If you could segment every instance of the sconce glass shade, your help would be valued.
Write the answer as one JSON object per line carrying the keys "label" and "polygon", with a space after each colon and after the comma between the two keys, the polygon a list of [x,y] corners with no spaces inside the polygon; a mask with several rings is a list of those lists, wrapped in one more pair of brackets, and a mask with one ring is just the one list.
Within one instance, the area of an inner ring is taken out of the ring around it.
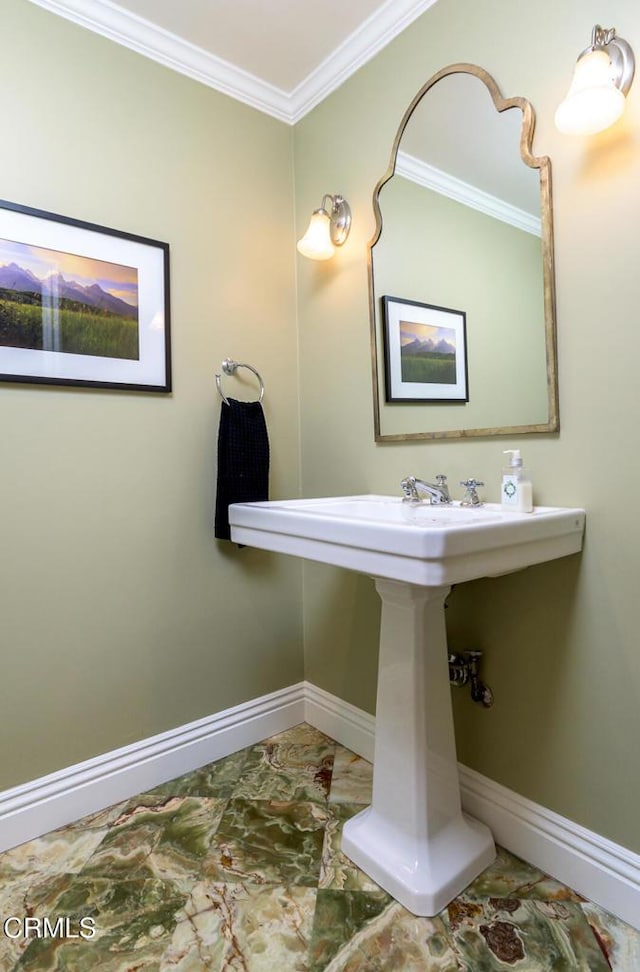
{"label": "sconce glass shade", "polygon": [[617,36],[615,28],[605,28],[596,24],[592,31],[591,44],[578,58],[569,92],[556,111],[555,122],[559,130],[567,134],[595,134],[611,126],[623,113],[626,96],[633,80],[635,68],[634,54],[628,42]]}
{"label": "sconce glass shade", "polygon": [[608,128],[622,115],[625,104],[624,93],[615,85],[612,75],[612,65],[608,54],[601,48],[584,53],[577,62],[571,86],[567,95],[556,111],[555,122],[558,129],[565,134],[594,134]]}
{"label": "sconce glass shade", "polygon": [[297,249],[304,256],[316,260],[328,260],[334,255],[336,249],[331,239],[331,220],[325,209],[321,208],[313,212],[307,231],[297,244]]}
{"label": "sconce glass shade", "polygon": [[336,248],[343,245],[349,234],[351,223],[351,210],[346,200],[339,194],[333,195],[325,194],[320,208],[313,212],[307,231],[297,244],[297,249],[302,255],[315,260],[327,260],[334,255]]}

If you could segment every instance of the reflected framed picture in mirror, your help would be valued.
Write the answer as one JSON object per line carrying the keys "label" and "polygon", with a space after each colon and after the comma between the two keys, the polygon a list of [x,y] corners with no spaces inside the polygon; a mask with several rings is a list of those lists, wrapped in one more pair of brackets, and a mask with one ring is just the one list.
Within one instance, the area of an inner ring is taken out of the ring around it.
{"label": "reflected framed picture in mirror", "polygon": [[412,402],[430,403],[454,402],[465,403],[469,401],[466,325],[465,311],[384,295],[382,299],[382,315],[384,327],[384,354],[386,403]]}

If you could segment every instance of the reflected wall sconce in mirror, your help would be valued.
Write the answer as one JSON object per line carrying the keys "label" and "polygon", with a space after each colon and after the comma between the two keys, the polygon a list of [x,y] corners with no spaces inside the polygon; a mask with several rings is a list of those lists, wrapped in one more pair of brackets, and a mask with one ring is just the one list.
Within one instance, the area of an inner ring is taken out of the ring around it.
{"label": "reflected wall sconce in mirror", "polygon": [[625,104],[625,97],[629,90],[634,76],[635,64],[634,54],[628,42],[617,36],[615,28],[604,29],[599,24],[593,28],[591,44],[578,58],[569,92],[556,111],[555,122],[558,129],[566,134],[591,135],[607,129],[622,115]]}
{"label": "reflected wall sconce in mirror", "polygon": [[304,256],[314,260],[327,260],[334,255],[336,247],[343,245],[349,234],[351,223],[351,210],[346,200],[339,194],[333,195],[325,194],[322,201],[321,207],[313,212],[307,231],[297,244],[298,251]]}

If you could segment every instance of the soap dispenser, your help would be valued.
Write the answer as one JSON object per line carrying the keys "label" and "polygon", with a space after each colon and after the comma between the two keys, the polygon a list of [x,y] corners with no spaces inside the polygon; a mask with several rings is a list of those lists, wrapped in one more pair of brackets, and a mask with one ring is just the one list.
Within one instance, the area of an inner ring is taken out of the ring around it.
{"label": "soap dispenser", "polygon": [[520,450],[504,450],[504,454],[510,454],[510,463],[503,468],[501,495],[502,510],[516,512],[533,512],[532,491],[532,483],[529,475],[523,466]]}

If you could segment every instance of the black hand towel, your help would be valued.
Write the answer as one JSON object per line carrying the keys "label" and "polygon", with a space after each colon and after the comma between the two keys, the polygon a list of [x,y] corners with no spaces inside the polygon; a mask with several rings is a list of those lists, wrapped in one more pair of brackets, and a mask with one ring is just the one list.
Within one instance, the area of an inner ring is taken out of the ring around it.
{"label": "black hand towel", "polygon": [[230,529],[228,517],[228,507],[230,503],[268,500],[269,456],[269,443],[266,423],[262,406],[258,401],[243,402],[229,398],[227,403],[222,401],[218,439],[218,465],[215,516],[215,538],[230,539]]}

